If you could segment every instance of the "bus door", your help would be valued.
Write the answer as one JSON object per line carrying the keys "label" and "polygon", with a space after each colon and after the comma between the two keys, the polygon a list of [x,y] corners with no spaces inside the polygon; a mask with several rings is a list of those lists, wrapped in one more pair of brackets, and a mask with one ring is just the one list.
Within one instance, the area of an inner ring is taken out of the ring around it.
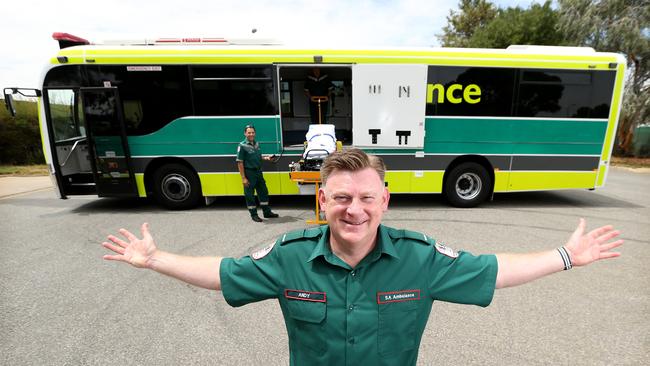
{"label": "bus door", "polygon": [[395,148],[422,149],[424,145],[424,129],[426,101],[427,65],[393,65],[371,64],[355,64],[352,69],[353,99],[353,145],[370,148]]}
{"label": "bus door", "polygon": [[83,110],[91,156],[91,163],[98,196],[103,197],[133,197],[138,195],[129,149],[123,117],[123,113],[118,93],[116,88],[81,88],[81,95]]}

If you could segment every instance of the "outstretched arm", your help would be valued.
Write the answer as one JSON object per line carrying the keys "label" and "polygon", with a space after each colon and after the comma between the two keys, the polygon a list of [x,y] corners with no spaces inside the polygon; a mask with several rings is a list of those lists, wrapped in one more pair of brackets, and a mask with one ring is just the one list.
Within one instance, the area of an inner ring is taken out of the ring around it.
{"label": "outstretched arm", "polygon": [[[546,252],[523,254],[497,254],[498,270],[496,288],[502,288],[520,285],[565,269],[565,264],[559,251],[554,249]],[[585,234],[585,220],[581,218],[578,226],[564,247],[573,266],[584,266],[599,260],[617,257],[620,253],[610,251],[623,244],[623,240],[612,240],[621,234],[610,225],[595,229]]]}
{"label": "outstretched arm", "polygon": [[222,257],[194,257],[182,256],[162,251],[157,248],[149,230],[148,224],[144,223],[141,228],[142,239],[138,239],[135,235],[124,229],[118,230],[129,242],[112,235],[107,236],[109,241],[101,243],[104,247],[116,253],[102,256],[106,260],[112,260],[128,263],[138,268],[147,268],[199,287],[216,290],[221,290],[219,270]]}

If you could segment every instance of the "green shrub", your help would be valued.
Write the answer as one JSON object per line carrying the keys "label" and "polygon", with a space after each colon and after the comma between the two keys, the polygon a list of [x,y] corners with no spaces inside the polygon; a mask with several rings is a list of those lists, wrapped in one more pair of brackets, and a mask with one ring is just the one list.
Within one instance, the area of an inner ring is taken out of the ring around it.
{"label": "green shrub", "polygon": [[17,114],[13,118],[5,108],[4,100],[0,99],[0,164],[19,165],[44,164],[41,139],[38,121],[37,102],[19,101],[14,101]]}

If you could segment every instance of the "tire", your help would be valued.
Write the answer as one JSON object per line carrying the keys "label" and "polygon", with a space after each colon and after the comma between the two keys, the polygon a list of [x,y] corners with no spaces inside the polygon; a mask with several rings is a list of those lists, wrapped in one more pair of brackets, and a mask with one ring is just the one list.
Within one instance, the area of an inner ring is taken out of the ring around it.
{"label": "tire", "polygon": [[485,200],[492,188],[492,181],[489,174],[483,166],[477,163],[471,162],[467,162],[454,167],[450,172],[445,182],[444,193],[447,200],[452,206],[464,208],[468,208],[477,206]]}
{"label": "tire", "polygon": [[202,196],[200,182],[195,172],[184,165],[178,164],[168,164],[162,166],[155,171],[153,175],[154,188],[153,186],[154,196],[159,203],[168,209],[177,210],[191,209],[198,205]]}

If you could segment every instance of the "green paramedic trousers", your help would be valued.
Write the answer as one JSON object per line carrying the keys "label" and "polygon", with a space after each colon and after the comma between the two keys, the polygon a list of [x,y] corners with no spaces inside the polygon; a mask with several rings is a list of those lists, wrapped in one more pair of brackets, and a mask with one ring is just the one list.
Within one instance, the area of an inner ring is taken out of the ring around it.
{"label": "green paramedic trousers", "polygon": [[245,169],[245,175],[249,182],[249,186],[244,188],[244,192],[247,208],[253,213],[252,209],[256,212],[257,207],[255,199],[254,192],[256,191],[260,201],[260,205],[265,213],[270,211],[268,204],[269,203],[268,190],[261,170],[255,169]]}

